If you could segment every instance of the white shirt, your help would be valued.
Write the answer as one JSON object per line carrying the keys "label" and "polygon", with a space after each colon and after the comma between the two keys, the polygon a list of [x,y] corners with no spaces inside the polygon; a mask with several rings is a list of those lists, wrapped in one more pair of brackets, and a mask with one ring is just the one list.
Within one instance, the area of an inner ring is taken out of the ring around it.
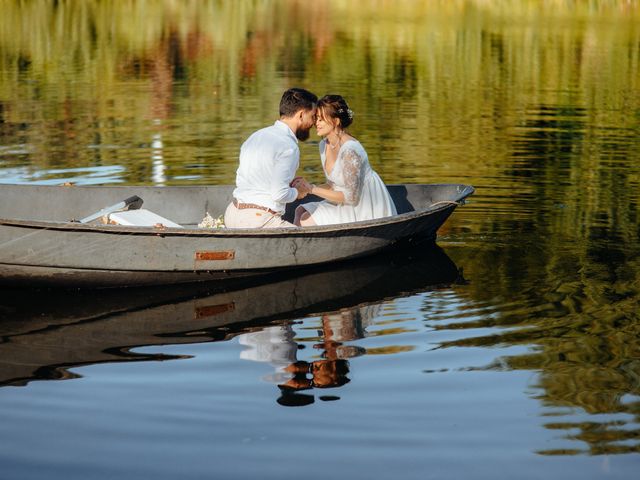
{"label": "white shirt", "polygon": [[260,331],[242,334],[237,337],[240,344],[247,348],[240,353],[240,359],[249,360],[260,362],[270,362],[276,371],[262,378],[266,381],[277,384],[285,383],[295,376],[285,370],[288,366],[297,361],[297,343],[294,341],[295,333],[289,324],[288,325],[278,326],[267,327]]}
{"label": "white shirt", "polygon": [[243,144],[240,151],[239,164],[236,174],[236,188],[232,195],[241,203],[247,203],[254,204],[269,208],[280,213],[284,213],[286,204],[295,200],[298,194],[297,190],[289,186],[299,166],[300,153],[296,136],[288,125],[278,120],[273,125],[254,132]]}

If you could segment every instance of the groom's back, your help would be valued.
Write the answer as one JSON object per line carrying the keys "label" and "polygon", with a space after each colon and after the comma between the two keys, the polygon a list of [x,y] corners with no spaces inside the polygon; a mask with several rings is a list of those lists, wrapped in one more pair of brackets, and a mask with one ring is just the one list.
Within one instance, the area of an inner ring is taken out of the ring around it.
{"label": "groom's back", "polygon": [[288,184],[292,179],[299,165],[299,150],[295,136],[289,127],[281,121],[276,121],[274,124],[254,132],[243,144],[240,151],[239,166],[236,173],[236,188],[234,192],[234,198],[249,203],[256,203],[279,211],[285,208],[279,203],[286,203],[293,194]]}

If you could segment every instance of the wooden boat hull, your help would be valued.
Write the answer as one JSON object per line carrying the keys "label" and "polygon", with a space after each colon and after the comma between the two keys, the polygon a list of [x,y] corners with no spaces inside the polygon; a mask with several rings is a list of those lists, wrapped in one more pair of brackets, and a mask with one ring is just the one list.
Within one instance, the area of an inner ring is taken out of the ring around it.
{"label": "wooden boat hull", "polygon": [[[463,185],[417,185],[388,187],[401,213],[397,216],[350,224],[308,228],[280,229],[200,229],[195,226],[207,212],[216,215],[223,212],[231,198],[232,187],[52,187],[5,185],[0,187],[0,283],[14,285],[43,285],[73,287],[110,287],[200,282],[258,275],[284,269],[344,260],[371,254],[406,242],[435,241],[436,232],[462,200],[473,193],[473,188]],[[144,199],[147,208],[188,228],[129,227],[112,225],[74,223],[69,221],[118,201],[134,193]]]}

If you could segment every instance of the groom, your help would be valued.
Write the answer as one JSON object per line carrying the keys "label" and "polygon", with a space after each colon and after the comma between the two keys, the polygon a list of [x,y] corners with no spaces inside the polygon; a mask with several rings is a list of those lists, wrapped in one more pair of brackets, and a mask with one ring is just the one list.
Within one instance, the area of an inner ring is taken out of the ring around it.
{"label": "groom", "polygon": [[236,178],[236,188],[233,193],[233,200],[227,208],[224,217],[225,226],[229,228],[275,228],[296,226],[282,219],[287,204],[307,195],[308,189],[305,183],[292,188],[291,183],[299,166],[300,153],[297,140],[308,140],[310,129],[315,125],[317,97],[309,91],[299,88],[292,88],[284,92],[280,104],[280,118],[273,125],[254,132],[244,143],[241,148]]}

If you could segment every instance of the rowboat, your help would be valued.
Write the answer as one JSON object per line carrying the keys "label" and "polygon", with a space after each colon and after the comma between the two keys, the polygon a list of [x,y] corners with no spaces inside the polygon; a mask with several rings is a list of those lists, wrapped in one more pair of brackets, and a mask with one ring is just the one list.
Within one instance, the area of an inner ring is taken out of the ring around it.
{"label": "rowboat", "polygon": [[[302,269],[287,270],[268,276],[251,277],[242,285],[231,287],[214,282],[123,289],[79,290],[2,288],[0,294],[0,337],[4,339],[0,344],[0,387],[8,385],[19,386],[34,380],[65,379],[77,376],[69,368],[100,363],[165,360],[178,357],[137,352],[137,347],[212,342],[230,339],[247,332],[258,332],[266,327],[286,325],[294,320],[336,312],[363,311],[369,306],[375,307],[386,299],[406,296],[462,281],[458,267],[437,245],[427,249],[418,247],[402,251]],[[362,331],[358,315],[339,315],[354,322],[353,331]]]}
{"label": "rowboat", "polygon": [[[277,271],[351,259],[417,242],[435,242],[437,230],[453,212],[475,190],[471,186],[459,184],[408,184],[387,186],[399,212],[396,216],[346,224],[299,228],[255,229],[199,228],[199,224],[207,213],[213,217],[221,215],[232,198],[233,186],[70,186],[0,185],[0,283],[12,285],[76,287],[94,288],[170,284],[225,280],[265,274]],[[145,211],[165,220],[147,226],[110,224],[105,206],[124,205],[123,199],[137,198],[137,206],[143,203]],[[302,202],[319,200],[310,196],[288,206],[285,218],[291,220],[296,206]]]}

